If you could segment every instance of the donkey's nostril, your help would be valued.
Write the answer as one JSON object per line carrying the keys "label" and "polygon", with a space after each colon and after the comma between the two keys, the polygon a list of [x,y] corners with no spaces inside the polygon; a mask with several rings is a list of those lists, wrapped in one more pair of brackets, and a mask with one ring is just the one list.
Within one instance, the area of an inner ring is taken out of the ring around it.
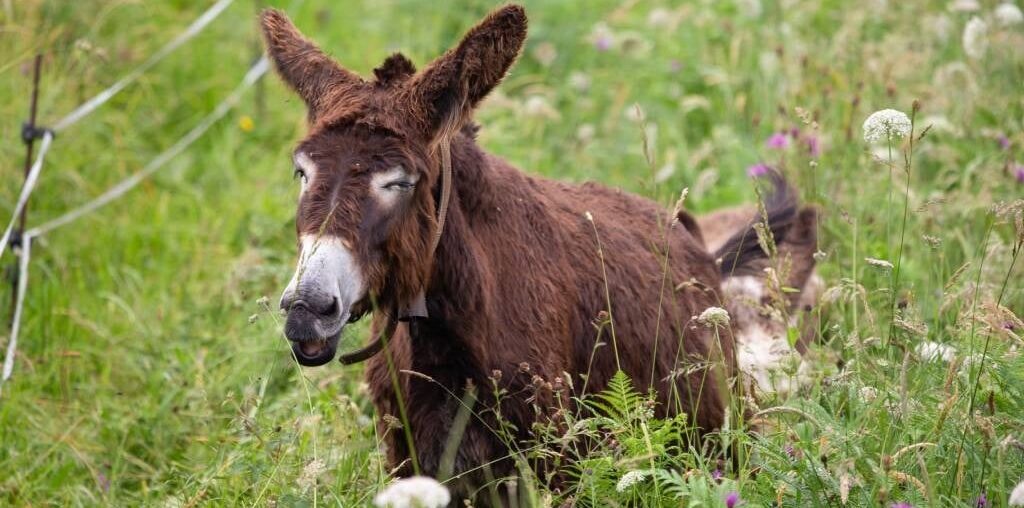
{"label": "donkey's nostril", "polygon": [[334,297],[328,302],[315,302],[299,299],[291,303],[287,311],[291,312],[301,310],[315,315],[331,317],[336,315],[340,312],[338,297]]}

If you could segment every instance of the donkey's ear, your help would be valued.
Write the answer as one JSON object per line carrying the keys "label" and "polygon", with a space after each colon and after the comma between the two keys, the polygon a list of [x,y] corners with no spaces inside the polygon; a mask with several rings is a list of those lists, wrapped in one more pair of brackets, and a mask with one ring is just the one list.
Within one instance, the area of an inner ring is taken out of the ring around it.
{"label": "donkey's ear", "polygon": [[492,90],[499,84],[520,53],[527,34],[527,17],[524,9],[517,5],[508,5],[494,11],[467,33],[458,45],[437,59],[410,81],[408,90],[414,112],[423,123],[424,135],[428,140],[453,135],[471,115],[473,109]]}
{"label": "donkey's ear", "polygon": [[283,80],[304,100],[308,107],[310,122],[315,121],[326,106],[352,92],[364,82],[357,75],[342,68],[316,46],[302,35],[283,12],[272,9],[265,9],[262,14],[262,29],[268,53]]}

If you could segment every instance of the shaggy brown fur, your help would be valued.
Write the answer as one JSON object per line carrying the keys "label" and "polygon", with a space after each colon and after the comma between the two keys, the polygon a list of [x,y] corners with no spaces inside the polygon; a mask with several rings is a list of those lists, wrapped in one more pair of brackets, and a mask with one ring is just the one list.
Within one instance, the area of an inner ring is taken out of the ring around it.
{"label": "shaggy brown fur", "polygon": [[[262,19],[268,50],[282,77],[309,106],[309,136],[300,144],[324,174],[301,200],[296,223],[300,234],[321,231],[354,245],[361,270],[369,275],[369,294],[353,314],[398,307],[425,285],[430,318],[413,332],[401,325],[384,352],[370,359],[366,375],[378,414],[400,416],[399,400],[403,400],[419,468],[424,474],[437,475],[446,440],[467,381],[479,387],[475,412],[456,451],[454,473],[469,471],[508,455],[510,446],[493,433],[496,400],[488,395],[495,376],[508,395],[500,402],[500,415],[515,426],[515,441],[527,440],[533,424],[544,421],[555,408],[557,380],[567,373],[574,391],[561,397],[602,390],[619,367],[643,390],[650,387],[658,391],[658,415],[688,413],[701,433],[720,428],[727,408],[727,378],[732,372],[732,336],[728,329],[717,335],[692,318],[718,302],[720,270],[704,247],[695,220],[685,212],[672,222],[667,211],[652,201],[595,184],[571,185],[529,175],[477,147],[469,124],[473,108],[497,85],[518,56],[526,36],[526,15],[520,6],[499,8],[467,33],[461,43],[419,72],[400,54],[388,58],[370,83],[339,67],[302,36],[281,12],[267,10]],[[367,196],[370,175],[398,165],[421,176],[414,192],[387,215]],[[446,227],[435,255],[429,257],[428,244],[436,226],[439,170],[438,140],[450,138],[454,186]],[[390,463],[403,475],[412,473],[411,451],[402,431],[390,429],[380,421]],[[374,313],[374,328],[379,331],[390,317],[380,311]],[[510,462],[491,463],[495,476],[508,473]]]}

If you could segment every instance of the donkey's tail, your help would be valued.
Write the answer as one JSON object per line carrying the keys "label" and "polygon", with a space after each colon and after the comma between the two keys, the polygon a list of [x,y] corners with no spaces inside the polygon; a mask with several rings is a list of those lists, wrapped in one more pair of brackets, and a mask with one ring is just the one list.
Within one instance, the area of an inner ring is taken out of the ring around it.
{"label": "donkey's tail", "polygon": [[759,242],[756,229],[757,225],[766,223],[776,246],[783,243],[798,214],[798,206],[797,193],[779,172],[773,170],[764,177],[772,185],[764,199],[764,206],[750,222],[731,236],[725,242],[713,255],[719,261],[721,273],[726,276],[737,275],[747,267],[753,266],[752,261],[769,257]]}

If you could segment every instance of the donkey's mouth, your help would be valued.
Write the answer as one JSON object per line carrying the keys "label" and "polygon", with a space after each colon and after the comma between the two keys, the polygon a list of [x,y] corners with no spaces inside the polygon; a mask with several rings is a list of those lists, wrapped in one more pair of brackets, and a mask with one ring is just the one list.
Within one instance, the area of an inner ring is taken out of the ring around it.
{"label": "donkey's mouth", "polygon": [[318,366],[323,365],[329,362],[334,358],[336,351],[340,333],[330,338],[322,339],[312,339],[292,342],[292,352],[299,364],[305,366]]}

